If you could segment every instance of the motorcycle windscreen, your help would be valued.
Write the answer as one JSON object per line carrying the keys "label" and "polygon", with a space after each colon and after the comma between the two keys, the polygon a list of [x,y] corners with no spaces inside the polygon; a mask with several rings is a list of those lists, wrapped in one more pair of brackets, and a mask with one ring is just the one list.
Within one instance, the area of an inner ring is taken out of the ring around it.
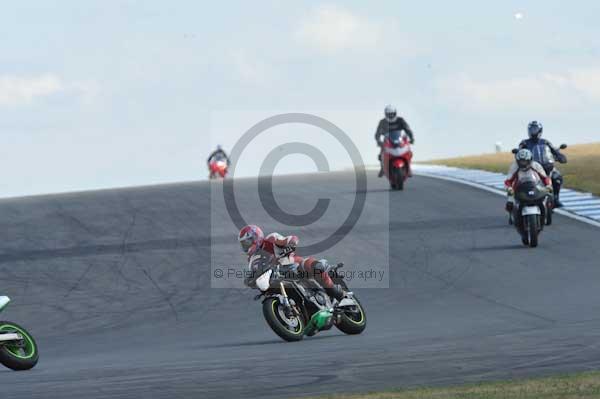
{"label": "motorcycle windscreen", "polygon": [[530,149],[533,155],[533,160],[539,163],[544,166],[555,163],[554,157],[548,146],[544,143],[545,144],[539,144],[533,145]]}
{"label": "motorcycle windscreen", "polygon": [[546,192],[537,174],[533,173],[537,176],[535,178],[528,179],[526,178],[522,180],[520,175],[519,177],[519,182],[517,186],[515,191],[515,195],[518,201],[523,202],[535,202],[543,200],[546,195]]}
{"label": "motorcycle windscreen", "polygon": [[529,168],[529,169],[525,171],[521,170],[518,171],[518,178],[517,176],[519,186],[524,185],[531,186],[535,186],[535,187],[539,186],[543,187],[543,183],[539,175],[533,168]]}
{"label": "motorcycle windscreen", "polygon": [[403,145],[403,135],[401,131],[393,131],[389,133],[388,137],[393,146],[399,146]]}

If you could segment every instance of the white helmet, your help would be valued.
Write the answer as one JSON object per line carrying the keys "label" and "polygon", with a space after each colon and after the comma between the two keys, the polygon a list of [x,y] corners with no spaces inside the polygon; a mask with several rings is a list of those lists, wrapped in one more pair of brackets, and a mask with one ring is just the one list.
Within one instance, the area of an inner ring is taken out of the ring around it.
{"label": "white helmet", "polygon": [[397,111],[395,107],[392,105],[387,105],[385,108],[384,113],[386,118],[388,122],[392,122],[396,120],[397,115]]}
{"label": "white helmet", "polygon": [[528,149],[520,149],[517,153],[515,157],[517,163],[519,167],[520,168],[526,170],[530,168],[533,160],[533,156],[532,152]]}

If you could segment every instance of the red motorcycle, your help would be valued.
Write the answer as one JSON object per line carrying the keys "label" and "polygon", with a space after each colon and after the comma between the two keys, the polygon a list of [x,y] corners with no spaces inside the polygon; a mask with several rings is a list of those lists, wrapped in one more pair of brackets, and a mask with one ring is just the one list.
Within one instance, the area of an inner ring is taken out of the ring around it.
{"label": "red motorcycle", "polygon": [[411,176],[411,168],[410,166],[413,155],[408,137],[404,132],[398,131],[393,131],[386,136],[382,146],[381,156],[383,160],[383,168],[385,176],[387,177],[393,190],[403,190],[405,181]]}
{"label": "red motorcycle", "polygon": [[209,167],[209,172],[210,172],[209,176],[210,180],[219,178],[224,179],[226,176],[228,172],[228,165],[226,161],[224,160],[215,160],[210,162]]}

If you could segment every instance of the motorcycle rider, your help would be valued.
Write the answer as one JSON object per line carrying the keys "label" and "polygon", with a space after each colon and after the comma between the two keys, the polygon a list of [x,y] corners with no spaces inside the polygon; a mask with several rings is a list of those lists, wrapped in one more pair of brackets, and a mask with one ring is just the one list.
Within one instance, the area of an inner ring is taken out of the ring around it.
{"label": "motorcycle rider", "polygon": [[554,194],[554,199],[555,207],[563,207],[559,197],[563,181],[563,177],[558,170],[553,167],[552,157],[562,164],[567,162],[566,156],[561,153],[559,149],[555,147],[548,141],[542,138],[543,128],[542,124],[537,121],[531,121],[528,126],[528,139],[522,141],[519,145],[521,149],[525,148],[531,151],[533,155],[533,159],[538,163],[542,165],[546,172],[551,177]]}
{"label": "motorcycle rider", "polygon": [[312,257],[304,258],[295,255],[295,251],[299,242],[299,238],[293,235],[289,236],[284,236],[278,233],[271,233],[265,237],[261,228],[255,225],[248,225],[241,229],[238,236],[238,240],[244,253],[248,256],[248,261],[252,263],[252,258],[261,250],[266,252],[272,256],[272,261],[279,264],[286,271],[290,271],[307,276],[311,276],[321,284],[329,296],[340,301],[346,294],[342,288],[334,283],[329,274],[332,269],[331,265],[324,259],[318,260]]}
{"label": "motorcycle rider", "polygon": [[508,212],[512,212],[514,208],[514,190],[518,184],[519,180],[525,176],[531,170],[536,173],[550,194],[553,190],[551,183],[551,180],[547,175],[543,167],[537,162],[533,160],[533,155],[531,151],[525,148],[518,150],[515,156],[515,160],[511,165],[505,182],[508,198],[507,197],[506,209]]}
{"label": "motorcycle rider", "polygon": [[222,149],[221,145],[217,145],[216,149],[210,154],[207,160],[207,165],[210,165],[211,162],[216,161],[224,160],[226,161],[228,166],[230,165],[230,160],[228,156],[224,150]]}
{"label": "motorcycle rider", "polygon": [[[375,135],[375,139],[379,147],[383,146],[383,141],[386,135],[394,131],[403,131],[408,135],[410,143],[414,145],[414,134],[407,122],[403,118],[398,116],[396,108],[391,105],[387,105],[384,110],[384,118],[379,123]],[[384,173],[381,151],[378,158],[380,162],[380,169],[378,177],[382,177]],[[409,171],[409,177],[411,174],[409,169]]]}

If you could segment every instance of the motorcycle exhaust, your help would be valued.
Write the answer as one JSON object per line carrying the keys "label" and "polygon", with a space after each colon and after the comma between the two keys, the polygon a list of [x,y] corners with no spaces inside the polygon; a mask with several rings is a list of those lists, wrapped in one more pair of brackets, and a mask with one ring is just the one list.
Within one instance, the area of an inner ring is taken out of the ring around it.
{"label": "motorcycle exhaust", "polygon": [[0,342],[11,341],[18,341],[23,339],[23,338],[20,334],[16,333],[2,333],[4,334],[0,334]]}
{"label": "motorcycle exhaust", "polygon": [[311,319],[305,329],[305,334],[310,336],[320,331],[326,330],[330,329],[333,323],[333,312],[330,310],[322,310],[312,315]]}

